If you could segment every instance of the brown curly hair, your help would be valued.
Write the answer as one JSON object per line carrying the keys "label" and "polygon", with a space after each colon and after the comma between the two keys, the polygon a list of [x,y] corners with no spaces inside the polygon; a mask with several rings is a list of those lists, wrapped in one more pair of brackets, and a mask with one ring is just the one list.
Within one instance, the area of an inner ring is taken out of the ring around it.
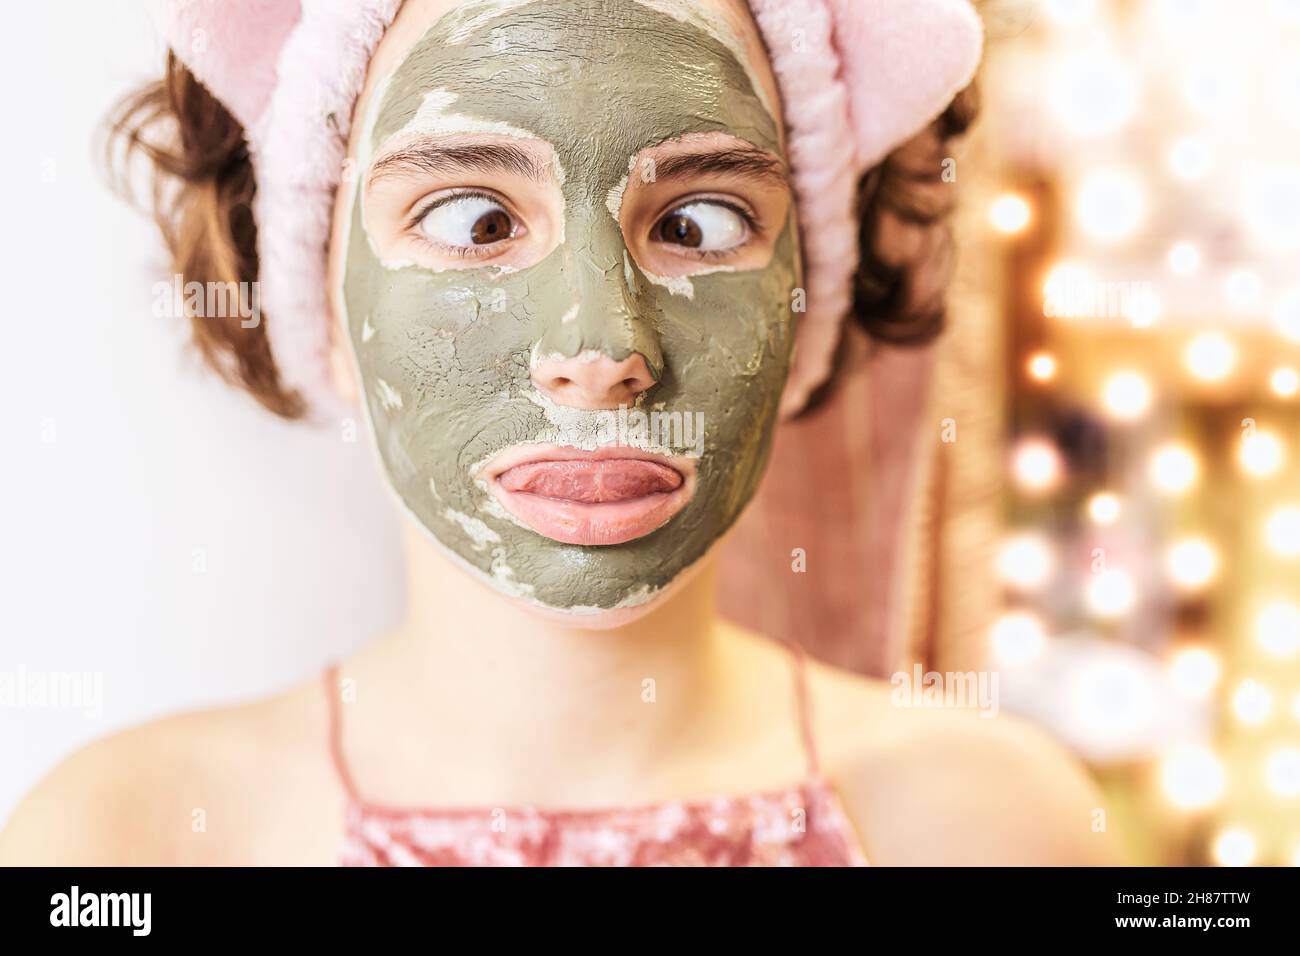
{"label": "brown curly hair", "polygon": [[[108,117],[105,156],[115,187],[129,199],[136,198],[130,186],[133,162],[145,159],[149,186],[147,205],[163,236],[174,272],[197,282],[250,283],[258,280],[257,229],[251,208],[257,185],[241,125],[171,52],[162,78],[123,99]],[[943,329],[944,295],[952,257],[952,243],[945,221],[953,203],[953,189],[941,173],[953,139],[966,131],[978,110],[973,86],[959,94],[942,115],[862,177],[859,187],[861,261],[856,280],[853,318],[874,340],[899,345],[928,343]],[[285,418],[301,418],[306,410],[302,398],[282,384],[263,322],[246,329],[239,318],[190,317],[193,340],[206,363],[225,379],[247,391],[266,408]],[[827,395],[834,379],[809,402],[810,409]]]}

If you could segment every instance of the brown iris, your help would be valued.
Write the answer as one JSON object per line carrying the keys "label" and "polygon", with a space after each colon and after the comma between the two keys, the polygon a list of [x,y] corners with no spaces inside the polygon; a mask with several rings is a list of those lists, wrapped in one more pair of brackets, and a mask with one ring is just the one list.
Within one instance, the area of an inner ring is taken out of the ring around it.
{"label": "brown iris", "polygon": [[512,225],[510,217],[504,210],[494,209],[480,217],[471,228],[471,239],[474,244],[479,245],[489,244],[501,241],[509,237],[511,233]]}
{"label": "brown iris", "polygon": [[692,248],[698,248],[703,243],[703,234],[698,224],[691,218],[680,213],[676,213],[668,215],[661,221],[657,230],[658,237],[661,241]]}

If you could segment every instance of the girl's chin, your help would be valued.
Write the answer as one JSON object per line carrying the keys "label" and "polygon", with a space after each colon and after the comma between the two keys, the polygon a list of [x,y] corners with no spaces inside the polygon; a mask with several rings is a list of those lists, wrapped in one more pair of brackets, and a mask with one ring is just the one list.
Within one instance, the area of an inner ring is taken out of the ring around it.
{"label": "girl's chin", "polygon": [[578,607],[567,609],[541,605],[522,598],[508,598],[533,615],[549,623],[576,629],[599,631],[623,627],[638,621],[655,612],[687,586],[708,562],[707,554],[683,570],[669,583],[655,592],[649,599],[635,605],[604,610],[594,610],[589,607]]}

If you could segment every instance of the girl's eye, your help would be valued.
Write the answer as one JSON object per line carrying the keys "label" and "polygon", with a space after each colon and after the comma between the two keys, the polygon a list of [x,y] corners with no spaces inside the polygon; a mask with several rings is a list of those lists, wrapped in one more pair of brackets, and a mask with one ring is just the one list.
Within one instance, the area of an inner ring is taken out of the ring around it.
{"label": "girl's eye", "polygon": [[442,246],[457,247],[485,246],[512,238],[517,232],[516,226],[507,210],[496,201],[486,196],[468,195],[449,198],[436,204],[421,217],[417,226],[425,236]]}
{"label": "girl's eye", "polygon": [[736,210],[716,202],[700,201],[677,208],[665,216],[654,228],[653,235],[658,241],[699,251],[721,251],[733,249],[743,243],[747,235],[747,222]]}

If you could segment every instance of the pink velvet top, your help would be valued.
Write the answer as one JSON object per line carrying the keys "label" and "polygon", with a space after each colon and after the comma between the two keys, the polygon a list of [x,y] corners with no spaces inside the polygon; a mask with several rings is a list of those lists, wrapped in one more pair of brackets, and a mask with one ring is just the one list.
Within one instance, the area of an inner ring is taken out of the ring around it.
{"label": "pink velvet top", "polygon": [[801,736],[809,768],[804,782],[774,791],[598,809],[562,810],[526,806],[513,808],[398,808],[377,805],[361,798],[343,755],[335,668],[328,669],[325,680],[330,720],[330,748],[336,770],[346,792],[345,831],[339,864],[356,866],[858,866],[867,863],[834,789],[820,774],[809,716],[803,650],[789,643],[793,659]]}

